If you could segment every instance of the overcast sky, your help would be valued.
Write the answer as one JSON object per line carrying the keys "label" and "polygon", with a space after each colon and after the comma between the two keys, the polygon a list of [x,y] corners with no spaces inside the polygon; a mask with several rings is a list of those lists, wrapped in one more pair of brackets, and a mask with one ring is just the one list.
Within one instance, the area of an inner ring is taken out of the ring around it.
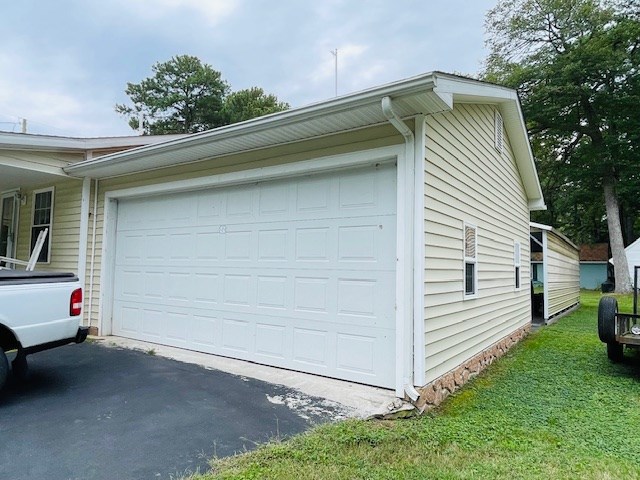
{"label": "overcast sky", "polygon": [[127,81],[136,83],[151,74],[151,65],[181,54],[194,55],[220,72],[234,90],[258,86],[296,107],[334,97],[334,59],[330,51],[338,48],[339,95],[435,70],[464,74],[477,74],[487,53],[484,47],[484,16],[498,0],[100,0],[22,0],[18,2],[2,2],[2,41],[0,45],[0,130],[18,132],[20,119],[27,118],[29,133],[77,136],[110,136],[135,134],[114,110],[114,104],[128,101],[124,92]]}

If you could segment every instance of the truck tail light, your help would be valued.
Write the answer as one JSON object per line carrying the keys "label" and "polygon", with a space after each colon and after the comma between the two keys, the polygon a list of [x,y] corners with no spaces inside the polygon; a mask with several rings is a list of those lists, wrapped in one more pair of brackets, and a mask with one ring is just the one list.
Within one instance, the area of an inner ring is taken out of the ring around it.
{"label": "truck tail light", "polygon": [[70,299],[70,316],[79,316],[82,311],[82,289],[78,288],[72,292]]}

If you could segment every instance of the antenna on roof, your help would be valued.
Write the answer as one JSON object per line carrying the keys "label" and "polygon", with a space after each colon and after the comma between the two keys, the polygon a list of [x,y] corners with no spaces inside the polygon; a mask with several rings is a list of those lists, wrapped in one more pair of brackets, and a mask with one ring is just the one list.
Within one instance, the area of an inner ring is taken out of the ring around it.
{"label": "antenna on roof", "polygon": [[335,95],[337,98],[338,94],[338,50],[336,47],[335,49],[330,51],[330,53],[334,56],[334,60],[335,80]]}

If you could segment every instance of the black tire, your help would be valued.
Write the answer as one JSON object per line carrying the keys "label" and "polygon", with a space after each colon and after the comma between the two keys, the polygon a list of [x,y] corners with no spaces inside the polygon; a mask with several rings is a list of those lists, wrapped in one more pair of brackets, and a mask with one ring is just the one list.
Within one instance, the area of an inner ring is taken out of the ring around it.
{"label": "black tire", "polygon": [[607,343],[607,355],[610,360],[615,363],[622,362],[624,355],[623,349],[623,345],[619,343],[611,342],[613,343]]}
{"label": "black tire", "polygon": [[608,344],[615,343],[615,317],[618,311],[618,306],[617,301],[614,297],[606,296],[600,299],[598,310],[598,333],[601,341]]}
{"label": "black tire", "polygon": [[0,349],[0,390],[2,390],[6,383],[8,377],[9,371],[9,367],[8,360],[4,351],[1,347]]}
{"label": "black tire", "polygon": [[12,362],[12,373],[14,378],[19,381],[26,381],[28,374],[28,365],[26,355],[18,353],[15,358]]}

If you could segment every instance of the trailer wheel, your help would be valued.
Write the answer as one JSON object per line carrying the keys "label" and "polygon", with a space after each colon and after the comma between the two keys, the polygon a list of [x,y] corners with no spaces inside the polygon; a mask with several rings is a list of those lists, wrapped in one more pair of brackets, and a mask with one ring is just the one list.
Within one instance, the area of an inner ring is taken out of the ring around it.
{"label": "trailer wheel", "polygon": [[622,362],[624,356],[623,349],[623,345],[619,343],[613,342],[611,343],[607,343],[607,355],[610,360],[615,363],[619,363]]}
{"label": "trailer wheel", "polygon": [[0,349],[0,391],[4,386],[8,377],[9,367],[8,360],[4,351],[1,347]]}
{"label": "trailer wheel", "polygon": [[617,301],[614,297],[606,296],[600,299],[598,310],[598,333],[601,341],[608,344],[615,343],[615,317],[618,311],[618,306]]}
{"label": "trailer wheel", "polygon": [[16,356],[11,365],[12,367],[12,373],[14,378],[19,381],[25,381],[28,375],[28,365],[26,357],[24,354],[19,352]]}

